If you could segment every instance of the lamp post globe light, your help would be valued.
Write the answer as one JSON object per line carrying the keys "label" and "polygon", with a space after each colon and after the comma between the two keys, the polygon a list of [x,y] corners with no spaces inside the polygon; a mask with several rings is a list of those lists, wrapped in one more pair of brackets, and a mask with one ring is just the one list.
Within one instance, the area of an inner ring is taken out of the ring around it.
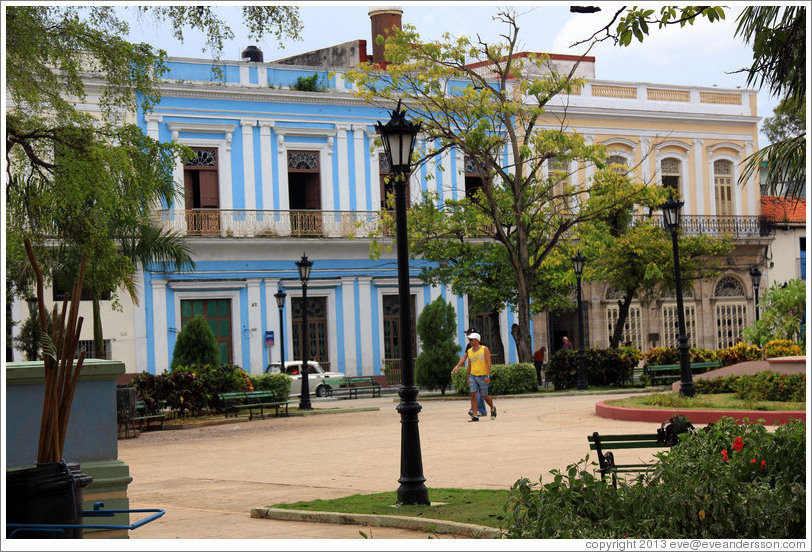
{"label": "lamp post globe light", "polygon": [[584,331],[581,284],[581,280],[584,264],[587,259],[578,252],[572,259],[577,280],[577,300],[579,331],[579,349],[577,354],[578,368],[578,379],[576,387],[577,390],[588,390],[588,385],[586,379],[584,364],[585,357],[584,346],[584,340],[585,336]]}
{"label": "lamp post globe light", "polygon": [[286,293],[280,289],[274,294],[279,310],[280,341],[280,355],[281,371],[283,374],[285,370],[284,337],[283,310],[285,305]]}
{"label": "lamp post globe light", "polygon": [[690,356],[688,338],[686,333],[681,276],[680,272],[678,234],[679,230],[681,210],[685,203],[675,200],[672,195],[661,207],[663,211],[665,228],[671,232],[674,263],[674,272],[678,317],[678,346],[680,362],[680,394],[692,398],[695,394],[695,389],[690,368]]}
{"label": "lamp post globe light", "polygon": [[397,272],[400,314],[399,337],[401,356],[402,382],[398,392],[401,399],[397,409],[401,417],[401,457],[399,485],[397,492],[397,503],[403,505],[430,504],[423,472],[418,423],[418,414],[422,408],[417,401],[418,389],[415,384],[411,329],[409,267],[406,210],[406,188],[411,169],[410,162],[420,125],[406,119],[405,110],[401,111],[399,102],[391,114],[391,119],[386,124],[376,123],[375,129],[382,139],[386,157],[389,163],[395,190],[395,200]]}
{"label": "lamp post globe light", "polygon": [[303,359],[301,369],[301,388],[299,410],[311,410],[312,406],[310,398],[308,377],[309,367],[308,361],[309,351],[308,319],[307,318],[308,307],[307,296],[307,284],[310,277],[310,271],[313,264],[304,253],[301,260],[294,263],[298,266],[300,280],[302,283],[302,343]]}
{"label": "lamp post globe light", "polygon": [[762,274],[757,266],[753,266],[750,271],[751,280],[754,291],[754,300],[755,320],[758,321],[759,319],[759,288]]}

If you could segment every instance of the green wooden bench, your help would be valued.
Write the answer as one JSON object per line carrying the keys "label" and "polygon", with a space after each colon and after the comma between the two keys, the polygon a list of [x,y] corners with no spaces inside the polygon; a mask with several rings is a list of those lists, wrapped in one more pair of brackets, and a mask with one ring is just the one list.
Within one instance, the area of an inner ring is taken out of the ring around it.
{"label": "green wooden bench", "polygon": [[[652,365],[646,366],[645,373],[649,380],[653,384],[667,384],[675,381],[679,381],[681,377],[681,368],[680,364],[672,364],[668,365]],[[721,368],[722,364],[718,361],[707,362],[691,363],[690,367],[692,375],[701,374],[713,369]]]}
{"label": "green wooden bench", "polygon": [[650,471],[654,468],[654,464],[641,462],[620,464],[616,463],[612,450],[625,449],[668,448],[665,444],[659,441],[657,433],[635,434],[601,435],[597,432],[587,436],[590,450],[596,450],[602,479],[611,473],[613,486],[617,488],[617,473],[642,472]]}
{"label": "green wooden bench", "polygon": [[276,417],[279,417],[280,407],[284,407],[284,414],[289,416],[288,406],[291,401],[287,400],[280,400],[276,393],[272,391],[246,391],[242,392],[237,392],[219,393],[218,396],[223,404],[225,416],[227,419],[232,412],[236,418],[240,411],[249,410],[249,420],[253,419],[254,413],[258,409],[259,415],[264,420],[264,410],[267,408],[274,408]]}
{"label": "green wooden bench", "polygon": [[142,424],[145,424],[147,430],[148,430],[152,421],[160,422],[160,429],[162,429],[165,416],[163,413],[148,410],[145,401],[138,399],[135,404],[135,414],[131,417],[131,421],[138,424],[138,432],[142,431]]}
{"label": "green wooden bench", "polygon": [[347,390],[350,398],[358,398],[358,390],[372,390],[372,397],[381,396],[381,386],[376,382],[372,376],[348,376],[343,378],[331,378],[324,380],[323,384],[326,386],[328,396],[332,396],[335,390]]}

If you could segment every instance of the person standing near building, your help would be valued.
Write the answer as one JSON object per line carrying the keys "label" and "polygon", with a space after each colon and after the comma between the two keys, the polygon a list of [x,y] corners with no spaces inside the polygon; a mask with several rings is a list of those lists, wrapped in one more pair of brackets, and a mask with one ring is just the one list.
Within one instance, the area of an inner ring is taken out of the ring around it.
{"label": "person standing near building", "polygon": [[[477,411],[480,416],[484,416],[487,415],[486,407],[485,402],[482,397],[481,393],[477,392]],[[467,337],[472,333],[478,333],[477,328],[471,327],[465,331],[466,337]],[[466,345],[465,352],[467,353],[471,346],[471,342],[469,340]],[[456,365],[452,372],[456,373],[459,366],[460,365]],[[469,409],[469,416],[473,416],[473,409]]]}
{"label": "person standing near building", "polygon": [[477,392],[481,393],[482,397],[491,409],[491,419],[495,418],[497,414],[496,409],[489,394],[489,389],[491,366],[490,352],[486,346],[480,344],[480,335],[474,332],[467,336],[472,345],[464,354],[456,366],[455,369],[461,366],[467,359],[468,363],[468,377],[469,389],[471,393],[471,421],[479,421],[478,415],[473,415],[473,410],[477,408],[476,399]]}
{"label": "person standing near building", "polygon": [[537,382],[540,387],[542,384],[542,379],[541,374],[545,357],[546,350],[546,346],[541,346],[534,352],[533,357],[534,365],[537,375]]}
{"label": "person standing near building", "polygon": [[564,336],[562,340],[562,349],[567,350],[573,350],[574,348],[573,344],[570,342],[567,336]]}

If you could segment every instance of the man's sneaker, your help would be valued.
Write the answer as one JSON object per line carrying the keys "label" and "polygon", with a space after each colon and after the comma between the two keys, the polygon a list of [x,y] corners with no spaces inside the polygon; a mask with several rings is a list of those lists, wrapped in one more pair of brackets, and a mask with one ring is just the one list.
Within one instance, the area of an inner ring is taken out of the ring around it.
{"label": "man's sneaker", "polygon": [[482,411],[478,412],[479,416],[486,416],[487,414],[486,412]]}
{"label": "man's sneaker", "polygon": [[496,417],[497,415],[496,409],[495,407],[491,409],[491,417],[492,419]]}
{"label": "man's sneaker", "polygon": [[479,417],[477,416],[471,416],[470,422],[477,422],[479,421]]}
{"label": "man's sneaker", "polygon": [[468,414],[469,416],[473,416],[473,410],[471,409],[469,409]]}

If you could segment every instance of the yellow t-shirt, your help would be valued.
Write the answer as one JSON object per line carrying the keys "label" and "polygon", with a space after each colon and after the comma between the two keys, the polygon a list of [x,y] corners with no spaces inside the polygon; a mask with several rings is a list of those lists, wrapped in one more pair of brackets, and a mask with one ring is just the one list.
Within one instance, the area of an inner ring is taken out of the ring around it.
{"label": "yellow t-shirt", "polygon": [[474,352],[473,347],[468,349],[467,354],[470,367],[470,374],[476,376],[483,376],[488,374],[486,359],[485,355],[489,354],[486,346],[480,345],[478,350]]}

